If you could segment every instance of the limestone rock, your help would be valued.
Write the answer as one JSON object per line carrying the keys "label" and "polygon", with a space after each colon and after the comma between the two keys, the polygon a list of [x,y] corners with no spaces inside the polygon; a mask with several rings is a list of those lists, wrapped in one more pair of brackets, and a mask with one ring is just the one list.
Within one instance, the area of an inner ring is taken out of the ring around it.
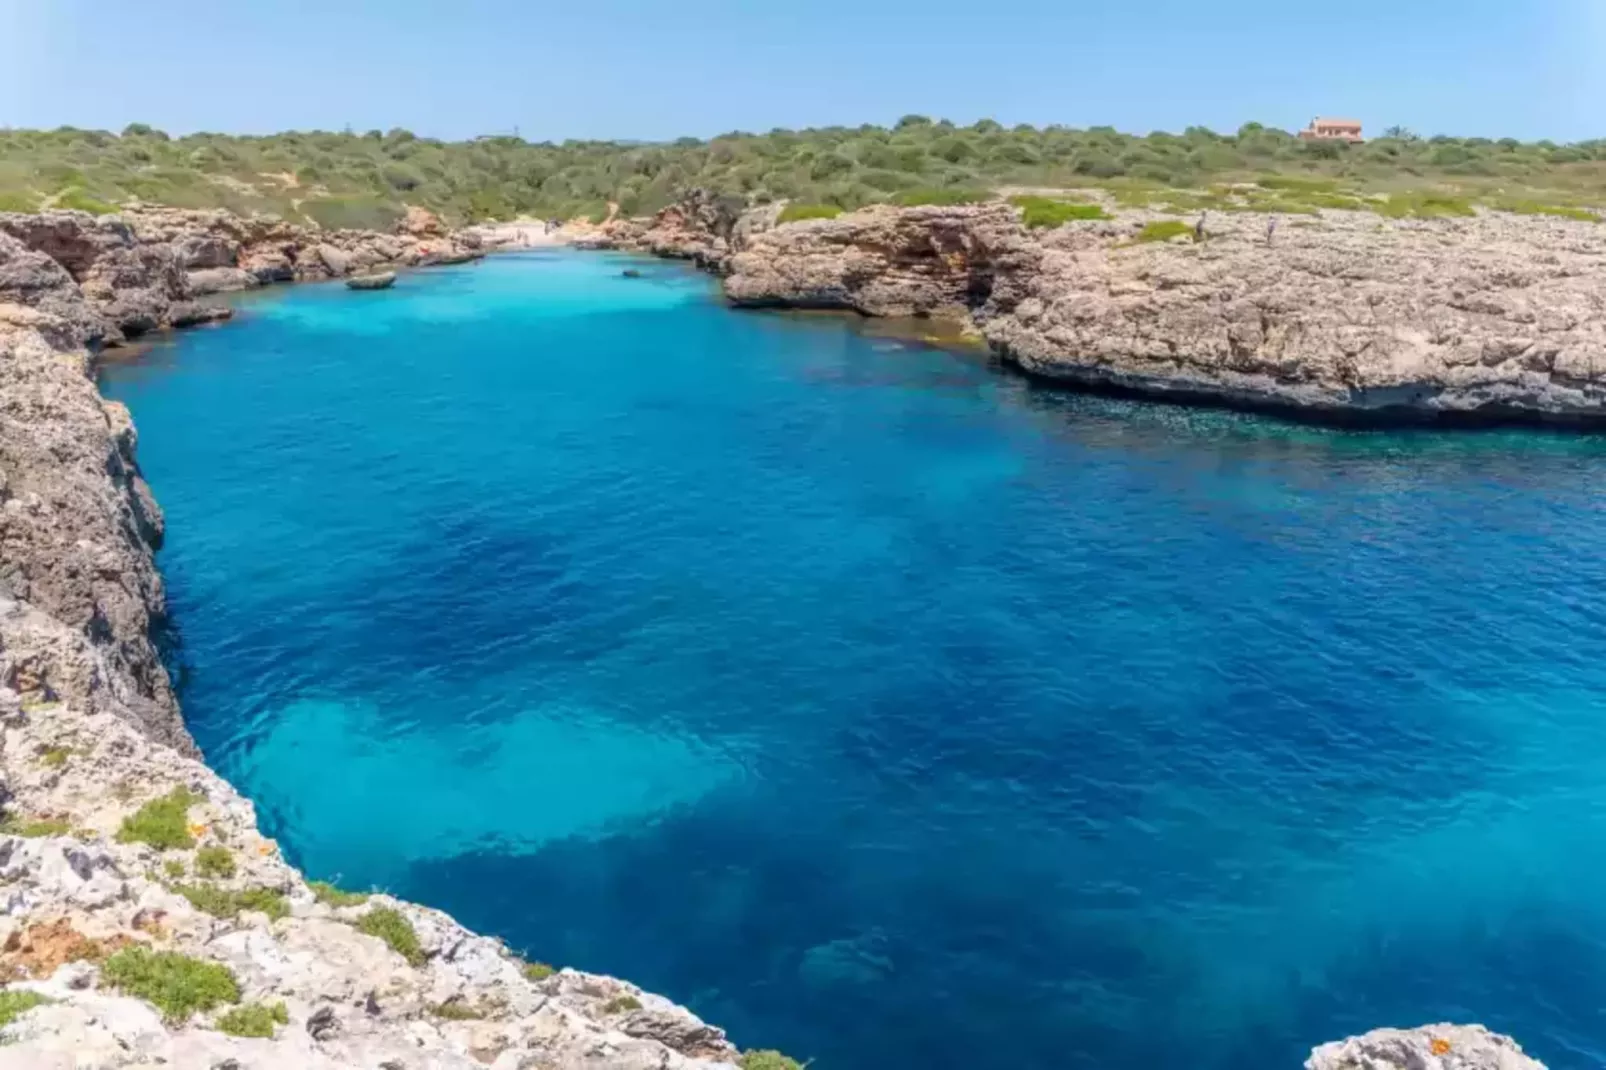
{"label": "limestone rock", "polygon": [[347,287],[354,290],[378,290],[390,288],[396,280],[396,275],[393,271],[351,276],[345,280]]}
{"label": "limestone rock", "polygon": [[1525,1055],[1519,1045],[1509,1037],[1492,1033],[1480,1025],[1439,1024],[1410,1029],[1379,1029],[1341,1041],[1328,1043],[1315,1048],[1305,1064],[1306,1070],[1545,1070],[1543,1064]]}

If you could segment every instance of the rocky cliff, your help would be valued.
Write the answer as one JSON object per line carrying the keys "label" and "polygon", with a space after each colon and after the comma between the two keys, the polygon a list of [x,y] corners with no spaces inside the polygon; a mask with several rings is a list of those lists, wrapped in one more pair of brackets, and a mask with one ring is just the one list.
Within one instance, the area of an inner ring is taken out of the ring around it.
{"label": "rocky cliff", "polygon": [[1191,231],[1171,240],[1145,240],[1144,226],[1163,218],[1144,210],[1029,232],[1006,203],[979,206],[869,209],[832,219],[793,223],[754,231],[722,263],[727,294],[738,305],[846,308],[872,315],[968,316],[1000,356],[1034,374],[1080,386],[1309,414],[1332,420],[1518,420],[1595,425],[1606,421],[1606,226],[1562,218],[1485,213],[1467,219],[1395,220],[1364,212],[1334,211],[1279,220],[1252,212],[1211,214],[1202,242]]}
{"label": "rocky cliff", "polygon": [[[474,242],[450,236],[432,215],[416,208],[393,234],[353,230],[321,230],[294,225],[272,217],[242,218],[220,210],[200,211],[147,207],[101,217],[75,211],[53,211],[36,214],[0,213],[0,255],[0,297],[59,312],[78,327],[90,344],[113,345],[158,328],[179,327],[228,317],[227,306],[197,302],[199,297],[283,281],[328,279],[388,268],[460,262],[480,255]],[[65,305],[49,305],[52,295]]]}

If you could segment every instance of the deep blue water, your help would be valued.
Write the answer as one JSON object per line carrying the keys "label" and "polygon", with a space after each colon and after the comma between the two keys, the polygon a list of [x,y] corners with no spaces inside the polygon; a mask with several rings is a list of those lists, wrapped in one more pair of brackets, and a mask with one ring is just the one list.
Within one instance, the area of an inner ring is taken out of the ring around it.
{"label": "deep blue water", "polygon": [[406,276],[387,294],[308,285],[243,300],[237,323],[189,333],[103,378],[138,418],[143,465],[170,520],[163,563],[182,649],[186,714],[209,759],[259,803],[266,828],[310,874],[427,900],[543,960],[622,975],[687,1003],[745,1044],[781,1048],[830,1070],[1004,1066],[1112,1070],[1297,1066],[1312,1044],[1370,1026],[1473,1019],[1513,1033],[1555,1068],[1595,1068],[1606,1053],[1606,442],[1577,436],[1336,433],[1240,416],[1061,395],[970,358],[863,336],[844,322],[728,312],[701,277],[658,263],[631,282],[609,256],[540,254]]}

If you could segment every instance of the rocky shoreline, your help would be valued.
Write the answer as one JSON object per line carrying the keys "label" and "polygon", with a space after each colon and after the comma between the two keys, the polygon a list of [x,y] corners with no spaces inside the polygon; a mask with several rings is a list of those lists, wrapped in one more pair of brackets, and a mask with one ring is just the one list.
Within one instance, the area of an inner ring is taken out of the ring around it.
{"label": "rocky shoreline", "polygon": [[1392,219],[1369,212],[1341,210],[1280,217],[1250,211],[1209,213],[1200,242],[1191,223],[1167,240],[1152,240],[1155,225],[1176,217],[1107,205],[1109,217],[1029,230],[1009,203],[901,208],[878,206],[839,216],[777,225],[774,205],[730,216],[700,194],[647,220],[619,221],[593,243],[693,260],[722,276],[726,297],[736,306],[851,310],[865,315],[952,318],[970,325],[1002,361],[1034,376],[1082,389],[1272,412],[1330,423],[1367,425],[1524,423],[1584,427],[1606,427],[1606,225],[1567,218],[1482,211],[1466,218]]}
{"label": "rocky shoreline", "polygon": [[[0,703],[0,1070],[113,1068],[378,1070],[626,1068],[630,1070],[783,1070],[791,1064],[770,1052],[744,1057],[720,1031],[674,1003],[616,979],[524,962],[495,940],[470,933],[441,912],[381,895],[352,894],[306,880],[258,830],[253,805],[199,761],[150,633],[166,611],[154,554],[164,534],[161,513],[137,468],[135,428],[124,406],[101,399],[93,384],[95,350],[152,330],[221,318],[227,310],[193,303],[206,292],[291,278],[320,278],[476,256],[474,245],[446,235],[321,234],[217,214],[157,210],[120,217],[0,215]],[[972,279],[997,279],[1006,259],[976,244],[981,211],[904,216],[909,234],[942,232],[942,244],[899,265],[902,282],[833,272],[843,246],[787,283],[763,284],[763,235],[793,241],[774,221],[705,201],[655,237],[665,255],[684,255],[717,270],[732,270],[734,244],[761,257],[730,276],[752,278],[749,304],[814,293],[824,306],[934,313],[973,306]],[[1430,1070],[1540,1070],[1510,1039],[1471,1026],[1378,1031],[1314,1050],[1309,1070],[1424,1067]]]}

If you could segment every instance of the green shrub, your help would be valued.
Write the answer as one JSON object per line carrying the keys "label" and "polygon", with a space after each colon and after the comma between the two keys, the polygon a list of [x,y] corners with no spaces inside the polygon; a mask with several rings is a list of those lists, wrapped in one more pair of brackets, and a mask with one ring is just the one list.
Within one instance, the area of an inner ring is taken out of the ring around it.
{"label": "green shrub", "polygon": [[415,930],[410,922],[397,910],[387,907],[374,907],[354,923],[358,931],[381,939],[413,966],[422,966],[426,959]]}
{"label": "green shrub", "polygon": [[71,827],[69,821],[54,819],[24,819],[9,815],[0,821],[0,833],[30,838],[65,835],[69,833]]}
{"label": "green shrub", "polygon": [[1099,204],[1069,202],[1040,196],[1023,195],[1010,198],[1010,202],[1023,209],[1022,222],[1028,228],[1057,227],[1074,220],[1097,220],[1111,218]]}
{"label": "green shrub", "polygon": [[167,876],[172,879],[176,879],[183,876],[186,872],[184,864],[180,859],[170,859],[164,862],[164,871]]}
{"label": "green shrub", "polygon": [[1588,222],[1599,222],[1601,218],[1597,213],[1581,207],[1547,204],[1531,200],[1513,199],[1502,199],[1495,202],[1490,206],[1499,211],[1525,215],[1542,215],[1553,216]]}
{"label": "green shrub", "polygon": [[1304,193],[1331,193],[1339,191],[1339,184],[1336,179],[1328,178],[1285,175],[1267,175],[1257,180],[1256,184],[1263,189]]}
{"label": "green shrub", "polygon": [[19,191],[0,191],[0,212],[14,212],[31,213],[36,211],[39,203],[39,198],[31,192]]}
{"label": "green shrub", "polygon": [[277,1025],[288,1024],[289,1016],[286,1005],[281,1001],[271,1004],[247,1004],[231,1009],[218,1018],[216,1025],[221,1032],[237,1037],[272,1038]]}
{"label": "green shrub", "polygon": [[175,885],[174,890],[184,897],[197,909],[220,918],[233,918],[243,911],[262,912],[274,921],[288,916],[289,911],[287,901],[281,892],[263,886],[239,890],[229,890],[215,884],[198,883],[186,885]]}
{"label": "green shrub", "polygon": [[604,1015],[611,1015],[633,1011],[641,1009],[642,1005],[637,997],[627,994],[623,994],[615,997],[601,1006],[600,1013]]}
{"label": "green shrub", "polygon": [[1162,242],[1185,236],[1193,237],[1195,230],[1194,225],[1178,220],[1162,220],[1146,223],[1132,241],[1139,243]]}
{"label": "green shrub", "polygon": [[66,765],[72,753],[70,748],[63,746],[54,746],[43,751],[40,757],[41,763],[48,768],[59,769]]}
{"label": "green shrub", "polygon": [[368,893],[355,893],[342,890],[330,882],[320,881],[312,881],[307,884],[318,901],[327,905],[338,908],[362,905],[371,897]]}
{"label": "green shrub", "polygon": [[1387,200],[1375,205],[1375,210],[1388,218],[1425,218],[1470,217],[1476,214],[1471,202],[1464,198],[1449,194],[1428,191],[1424,192],[1398,193],[1389,196]]}
{"label": "green shrub", "polygon": [[55,207],[68,210],[78,210],[97,215],[111,214],[118,211],[117,206],[91,195],[79,188],[74,187],[64,191],[56,198]]}
{"label": "green shrub", "polygon": [[225,847],[216,844],[203,847],[197,852],[195,863],[196,873],[202,877],[226,879],[234,876],[237,870],[236,862],[231,852]]}
{"label": "green shrub", "polygon": [[172,1023],[183,1023],[194,1013],[209,1011],[224,1004],[239,1003],[240,989],[233,972],[221,964],[205,962],[176,952],[156,952],[136,945],[118,952],[106,960],[102,967],[102,978],[119,990],[153,1004]]}
{"label": "green shrub", "polygon": [[797,1061],[774,1050],[751,1050],[742,1054],[740,1064],[742,1070],[802,1070],[802,1065]]}
{"label": "green shrub", "polygon": [[390,232],[405,213],[405,209],[398,204],[373,197],[351,196],[310,199],[301,204],[301,212],[325,229],[361,229]]}
{"label": "green shrub", "polygon": [[542,981],[555,974],[556,970],[548,964],[540,962],[525,963],[523,970],[523,974],[526,979],[533,982]]}
{"label": "green shrub", "polygon": [[991,198],[991,194],[985,191],[969,189],[951,189],[923,188],[908,190],[896,194],[891,198],[892,203],[902,206],[923,206],[927,205],[946,206],[964,205],[984,202]]}
{"label": "green shrub", "polygon": [[784,223],[816,219],[830,219],[839,216],[843,211],[840,206],[828,204],[801,204],[793,203],[785,206],[777,217],[777,223]]}
{"label": "green shrub", "polygon": [[123,821],[116,838],[119,843],[145,843],[162,850],[192,848],[195,841],[188,827],[188,812],[190,807],[202,801],[202,797],[182,786],[161,797],[150,801]]}
{"label": "green shrub", "polygon": [[8,1026],[24,1013],[39,1006],[54,1002],[36,991],[9,989],[0,989],[0,1029]]}

